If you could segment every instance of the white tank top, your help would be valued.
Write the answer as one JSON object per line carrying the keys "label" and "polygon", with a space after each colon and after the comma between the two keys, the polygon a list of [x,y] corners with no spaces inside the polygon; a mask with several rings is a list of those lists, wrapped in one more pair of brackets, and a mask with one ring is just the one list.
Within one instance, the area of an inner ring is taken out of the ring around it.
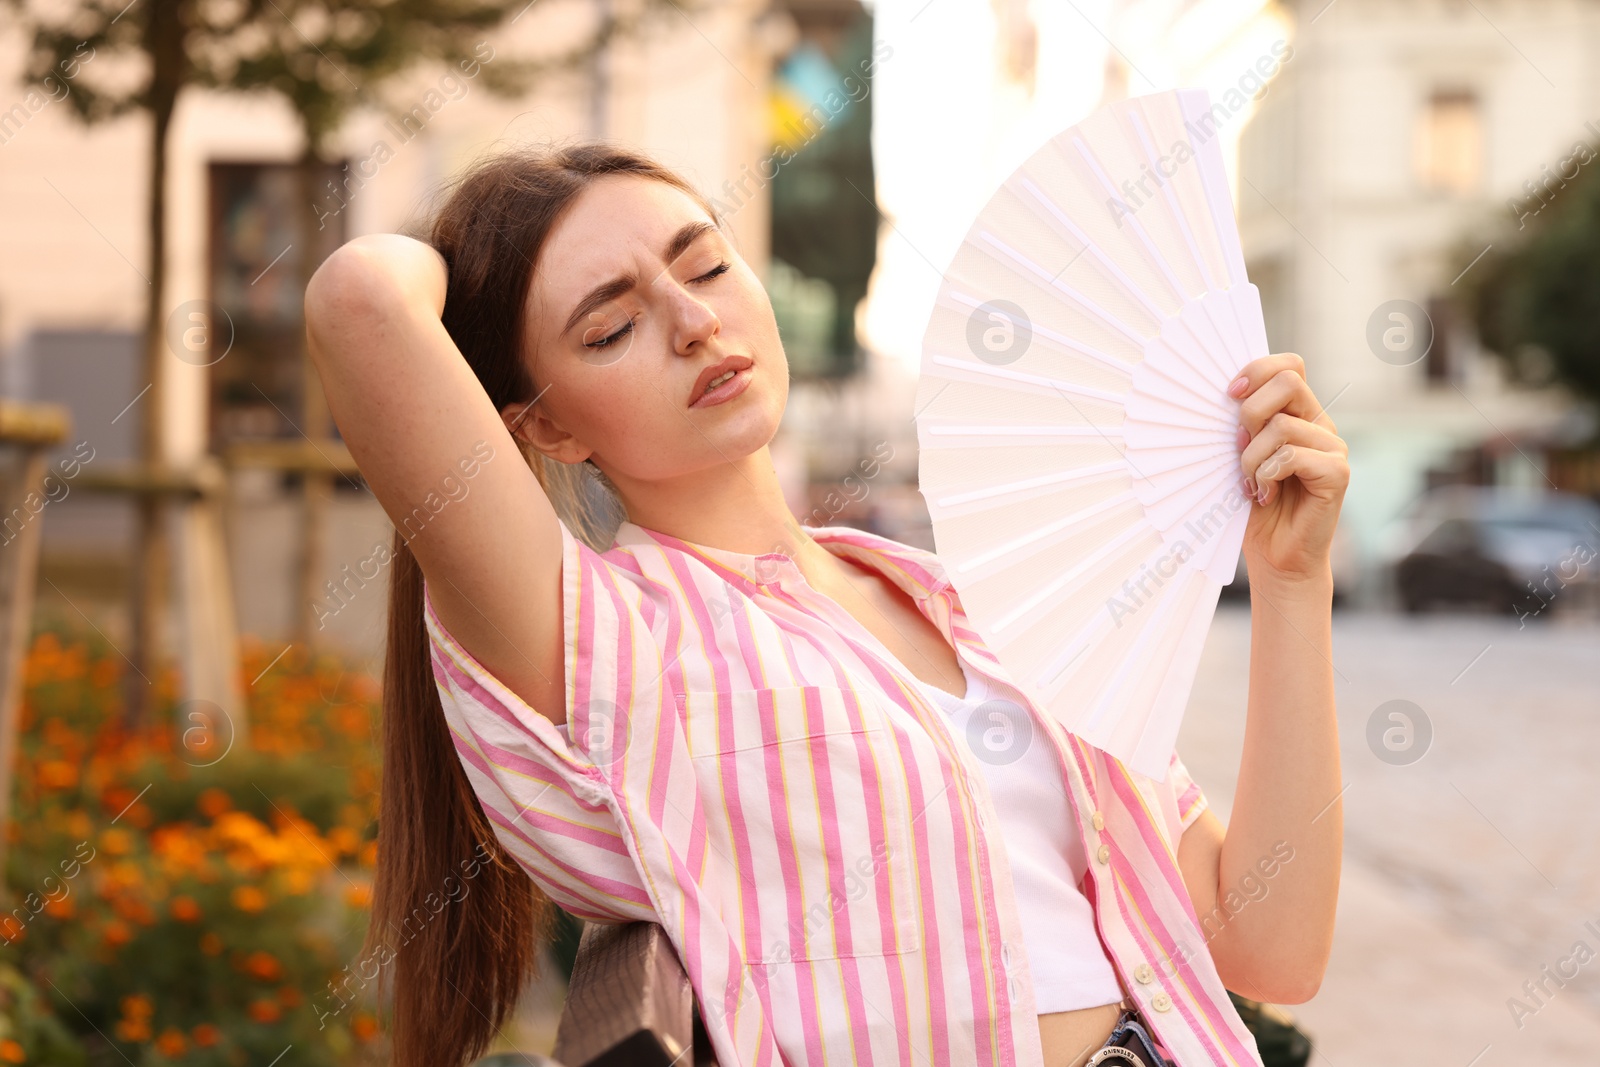
{"label": "white tank top", "polygon": [[1001,827],[1035,991],[1036,1011],[1043,1014],[1120,1002],[1124,996],[1096,931],[1091,904],[1078,888],[1088,860],[1052,744],[1037,732],[1027,710],[962,663],[968,689],[961,700],[936,687],[918,682],[935,705],[943,711],[957,743],[967,744],[983,771]]}

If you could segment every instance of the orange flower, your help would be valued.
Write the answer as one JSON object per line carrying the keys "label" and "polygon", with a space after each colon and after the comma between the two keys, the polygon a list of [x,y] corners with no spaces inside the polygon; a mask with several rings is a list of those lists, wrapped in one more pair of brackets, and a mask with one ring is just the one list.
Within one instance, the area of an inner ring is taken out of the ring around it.
{"label": "orange flower", "polygon": [[41,763],[37,768],[36,782],[43,789],[66,789],[78,783],[78,770],[75,764],[62,760],[49,760]]}
{"label": "orange flower", "polygon": [[70,897],[49,898],[42,909],[52,917],[59,919],[70,919],[75,913],[75,905]]}
{"label": "orange flower", "polygon": [[156,1048],[163,1054],[169,1057],[175,1058],[184,1054],[187,1050],[188,1044],[182,1032],[173,1028],[167,1028],[156,1041]]}
{"label": "orange flower", "polygon": [[22,1045],[16,1041],[11,1039],[0,1041],[0,1059],[10,1063],[23,1063],[26,1059],[26,1054]]}
{"label": "orange flower", "polygon": [[137,1019],[148,1019],[153,1013],[153,1001],[149,996],[142,994],[133,994],[124,997],[122,1003],[123,1013],[130,1018]]}
{"label": "orange flower", "polygon": [[103,932],[103,938],[105,942],[113,947],[119,947],[132,940],[133,934],[126,924],[119,920],[112,920],[107,923]]}
{"label": "orange flower", "polygon": [[232,808],[231,796],[221,788],[211,787],[203,791],[197,799],[197,805],[202,814],[211,819],[215,819]]}
{"label": "orange flower", "polygon": [[268,903],[266,895],[259,887],[252,885],[243,885],[235,888],[232,895],[232,901],[235,907],[242,911],[253,913],[262,911]]}
{"label": "orange flower", "polygon": [[202,952],[208,955],[215,956],[219,955],[224,951],[224,946],[220,937],[213,932],[207,932],[200,938],[199,945]]}
{"label": "orange flower", "polygon": [[108,689],[114,684],[120,675],[119,665],[109,660],[102,660],[91,669],[89,677],[90,685],[96,689]]}
{"label": "orange flower", "polygon": [[293,1008],[300,1004],[303,998],[298,988],[291,985],[286,985],[279,988],[278,993],[278,1000],[285,1008]]}
{"label": "orange flower", "polygon": [[271,1023],[277,1021],[281,1016],[281,1008],[277,1002],[269,999],[258,999],[251,1002],[247,1010],[250,1017],[255,1021],[262,1023]]}
{"label": "orange flower", "polygon": [[352,1034],[362,1041],[370,1041],[378,1034],[378,1024],[376,1018],[366,1013],[358,1013],[352,1018],[351,1025]]}
{"label": "orange flower", "polygon": [[13,916],[8,915],[0,919],[0,937],[9,942],[15,942],[21,940],[25,934],[25,929],[22,923]]}
{"label": "orange flower", "polygon": [[[133,837],[128,831],[118,828],[109,828],[102,833],[102,844],[106,851],[114,855],[127,854],[133,848]],[[107,791],[108,796],[117,791]]]}
{"label": "orange flower", "polygon": [[204,1023],[196,1026],[192,1032],[192,1038],[196,1047],[210,1047],[216,1045],[221,1040],[221,1032],[215,1025]]}
{"label": "orange flower", "polygon": [[125,1019],[118,1022],[115,1028],[117,1036],[127,1041],[142,1041],[149,1040],[151,1033],[147,1020],[141,1019]]}
{"label": "orange flower", "polygon": [[252,976],[264,981],[273,981],[282,975],[282,967],[278,960],[268,952],[262,951],[257,951],[250,954],[246,959],[243,966],[243,970]]}
{"label": "orange flower", "polygon": [[144,925],[153,925],[156,920],[156,916],[153,910],[146,902],[126,897],[120,897],[113,902],[114,909],[119,916],[132,922]]}
{"label": "orange flower", "polygon": [[346,887],[344,894],[345,902],[353,907],[362,908],[370,906],[372,899],[372,889],[370,885],[360,884],[354,884]]}
{"label": "orange flower", "polygon": [[172,916],[182,922],[194,922],[199,920],[202,914],[200,906],[191,896],[181,895],[174,898],[169,905]]}
{"label": "orange flower", "polygon": [[340,854],[354,854],[360,846],[361,842],[358,834],[348,826],[335,826],[327,834],[327,842]]}

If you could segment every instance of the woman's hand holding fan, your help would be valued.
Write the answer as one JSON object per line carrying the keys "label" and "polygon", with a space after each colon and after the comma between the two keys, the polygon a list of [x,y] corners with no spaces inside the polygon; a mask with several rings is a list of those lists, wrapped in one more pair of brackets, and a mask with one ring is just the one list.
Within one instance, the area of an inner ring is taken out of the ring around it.
{"label": "woman's hand holding fan", "polygon": [[1349,474],[1346,444],[1305,380],[1303,359],[1293,354],[1279,354],[1247,365],[1228,391],[1242,402],[1240,440],[1247,491],[1253,491],[1259,505],[1248,522],[1243,546],[1253,585],[1260,589],[1271,582],[1331,581],[1328,571],[1332,539]]}
{"label": "woman's hand holding fan", "polygon": [[[1247,563],[1273,580],[1310,575],[1323,568],[1343,485],[1343,447],[1306,386],[1297,356],[1269,356],[1259,294],[1246,276],[1214,119],[1205,92],[1192,89],[1123,101],[1052,138],[1008,177],[977,217],[945,274],[925,336],[918,392],[919,476],[939,553],[969,618],[1019,687],[1069,729],[1146,775],[1164,778],[1220,587],[1232,580],[1249,524]],[[1266,504],[1255,507],[1249,475],[1267,487]]]}

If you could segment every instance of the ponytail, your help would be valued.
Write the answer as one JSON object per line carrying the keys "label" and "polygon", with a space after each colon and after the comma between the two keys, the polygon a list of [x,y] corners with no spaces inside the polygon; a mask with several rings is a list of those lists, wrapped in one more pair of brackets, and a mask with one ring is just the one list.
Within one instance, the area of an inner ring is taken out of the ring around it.
{"label": "ponytail", "polygon": [[[397,530],[391,569],[382,723],[382,777],[374,897],[365,950],[387,960],[379,988],[393,984],[392,1063],[395,1067],[458,1067],[482,1055],[512,1011],[554,928],[556,909],[512,856],[501,847],[456,753],[432,673],[423,602],[423,574],[406,541]],[[716,211],[684,179],[639,153],[600,141],[556,149],[518,149],[476,165],[459,182],[434,221],[430,241],[446,260],[449,273],[443,324],[498,410],[536,395],[524,356],[525,301],[540,246],[563,208],[597,176],[624,173],[665,182],[691,195],[716,219]],[[598,551],[608,548],[620,511],[613,488],[597,466],[558,464],[518,442],[552,505],[573,534]]]}

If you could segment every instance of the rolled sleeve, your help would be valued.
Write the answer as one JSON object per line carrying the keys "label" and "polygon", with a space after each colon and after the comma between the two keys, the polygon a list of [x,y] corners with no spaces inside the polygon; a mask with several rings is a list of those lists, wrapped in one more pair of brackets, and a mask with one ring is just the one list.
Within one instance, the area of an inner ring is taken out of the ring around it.
{"label": "rolled sleeve", "polygon": [[1168,782],[1173,792],[1181,830],[1187,830],[1208,806],[1208,801],[1203,791],[1190,774],[1175,750],[1169,764]]}
{"label": "rolled sleeve", "polygon": [[[570,654],[567,662],[569,718],[576,741],[502,683],[450,635],[437,614],[424,587],[424,611],[435,681],[452,739],[468,779],[502,846],[514,857],[544,893],[574,915],[597,922],[654,920],[654,910],[624,839],[614,797],[596,757],[603,759],[611,724],[598,722],[580,706],[573,716],[574,660]],[[567,649],[581,655],[576,669],[581,672],[588,659],[573,638],[574,607],[594,600],[576,595],[582,569],[594,564],[583,555],[599,556],[576,540],[562,523]],[[632,620],[623,619],[626,631],[633,629]],[[617,636],[615,624],[603,628]]]}

